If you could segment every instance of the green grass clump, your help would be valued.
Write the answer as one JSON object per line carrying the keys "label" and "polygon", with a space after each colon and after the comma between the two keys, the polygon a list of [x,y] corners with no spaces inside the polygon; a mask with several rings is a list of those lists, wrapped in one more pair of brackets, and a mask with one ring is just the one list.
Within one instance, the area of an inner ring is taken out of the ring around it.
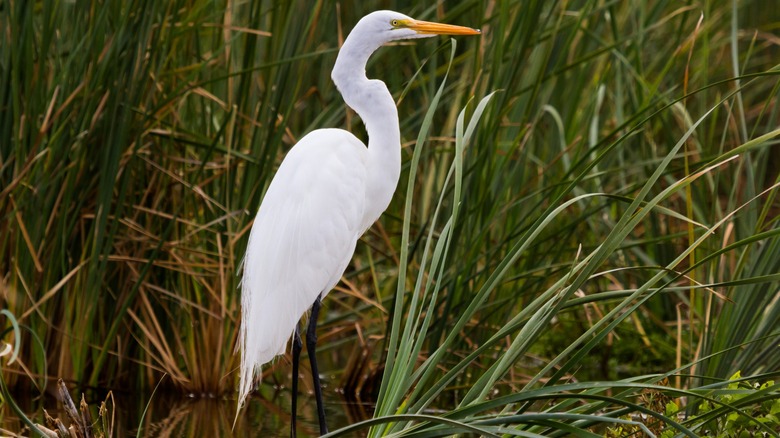
{"label": "green grass clump", "polygon": [[[362,124],[345,106],[328,76],[341,40],[362,15],[379,8],[395,9],[418,18],[482,28],[479,38],[433,39],[383,49],[369,62],[368,75],[384,80],[398,101],[405,161],[400,187],[387,213],[363,238],[340,290],[328,296],[320,338],[326,362],[346,367],[348,353],[375,352],[342,376],[353,383],[367,374],[360,397],[376,399],[375,418],[332,433],[333,437],[367,429],[371,436],[445,436],[461,432],[530,436],[595,435],[614,427],[691,436],[728,424],[730,414],[745,417],[778,391],[772,384],[733,409],[713,404],[713,391],[739,370],[751,381],[777,380],[780,272],[778,45],[779,14],[760,1],[488,2],[472,0],[426,7],[404,2],[230,2],[129,0],[103,3],[40,1],[0,2],[0,302],[21,324],[19,358],[32,379],[3,363],[8,386],[39,392],[59,378],[92,386],[149,390],[167,373],[164,385],[184,393],[232,396],[236,381],[237,271],[253,215],[281,157],[303,134],[320,127],[344,127],[364,137]],[[674,401],[686,416],[651,405],[648,393]],[[288,369],[283,360],[266,370],[266,378],[286,383]]]}
{"label": "green grass clump", "polygon": [[[735,437],[763,435],[768,431],[780,432],[780,396],[778,392],[780,385],[776,385],[773,380],[768,380],[762,383],[742,379],[738,371],[725,382],[709,386],[708,397],[696,406],[697,415],[691,418],[690,422],[704,422],[702,429],[702,436],[720,437]],[[673,436],[667,432],[666,436]]]}

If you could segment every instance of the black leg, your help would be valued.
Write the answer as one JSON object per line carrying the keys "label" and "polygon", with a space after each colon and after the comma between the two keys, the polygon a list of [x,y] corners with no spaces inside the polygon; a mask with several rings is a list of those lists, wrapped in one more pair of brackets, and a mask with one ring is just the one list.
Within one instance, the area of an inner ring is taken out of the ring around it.
{"label": "black leg", "polygon": [[317,319],[320,311],[322,295],[320,295],[314,303],[312,307],[309,323],[306,335],[307,350],[309,356],[317,405],[320,430],[320,434],[323,435],[328,433],[325,417],[321,386],[316,359],[316,350],[317,336],[316,331]]}
{"label": "black leg", "polygon": [[300,334],[300,330],[297,325],[293,337],[292,354],[293,352],[292,377],[292,397],[291,420],[291,437],[296,438],[297,406],[298,383],[299,377],[298,369],[299,365],[299,356],[303,346]]}

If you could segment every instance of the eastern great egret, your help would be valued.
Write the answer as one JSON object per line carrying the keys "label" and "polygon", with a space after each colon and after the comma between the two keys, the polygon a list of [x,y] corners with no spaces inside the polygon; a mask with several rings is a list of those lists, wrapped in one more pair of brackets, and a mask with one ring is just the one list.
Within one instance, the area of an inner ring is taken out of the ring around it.
{"label": "eastern great egret", "polygon": [[239,346],[242,351],[238,410],[242,406],[262,365],[284,353],[287,342],[292,335],[293,368],[292,435],[295,435],[298,360],[302,345],[299,322],[304,313],[312,307],[306,337],[314,384],[321,433],[327,433],[318,372],[315,356],[317,319],[322,300],[339,281],[354,252],[357,240],[379,217],[389,204],[398,182],[401,165],[401,145],[398,115],[393,97],[383,82],[366,78],[365,67],[369,56],[385,43],[397,40],[431,37],[438,34],[459,35],[480,34],[475,29],[416,20],[394,11],[377,11],[363,17],[348,36],[338,54],[331,76],[346,103],[362,118],[369,138],[368,147],[348,131],[337,129],[318,129],[303,137],[289,152],[281,164],[264,197],[251,230],[243,263],[242,292],[242,319],[239,336]]}

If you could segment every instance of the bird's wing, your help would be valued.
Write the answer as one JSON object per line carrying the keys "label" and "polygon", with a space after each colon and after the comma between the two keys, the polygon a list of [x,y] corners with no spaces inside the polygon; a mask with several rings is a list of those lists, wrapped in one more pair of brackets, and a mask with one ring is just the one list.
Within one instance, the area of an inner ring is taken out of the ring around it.
{"label": "bird's wing", "polygon": [[243,266],[242,291],[242,321],[240,344],[243,348],[240,400],[248,393],[256,369],[284,351],[287,342],[301,317],[321,293],[327,293],[339,280],[352,256],[361,228],[365,199],[367,149],[358,139],[346,131],[335,129],[316,130],[302,138],[286,156],[268,189],[251,230]]}

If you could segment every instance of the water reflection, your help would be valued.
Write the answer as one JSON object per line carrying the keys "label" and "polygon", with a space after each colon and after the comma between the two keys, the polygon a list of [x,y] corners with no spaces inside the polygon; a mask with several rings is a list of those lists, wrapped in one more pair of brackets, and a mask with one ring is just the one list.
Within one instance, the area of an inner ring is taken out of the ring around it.
{"label": "water reflection", "polygon": [[[257,392],[253,393],[234,426],[236,399],[204,396],[186,397],[178,393],[135,393],[131,388],[113,390],[114,437],[134,437],[141,427],[141,437],[203,437],[207,436],[288,437],[290,429],[291,390],[288,385],[291,380],[289,360],[285,359],[277,362],[264,371],[262,384]],[[382,367],[372,360],[373,345],[362,341],[349,343],[351,350],[345,362],[345,344],[331,343],[317,355],[325,372],[321,375],[328,426],[331,431],[368,419],[373,415],[373,404],[356,402],[354,398],[373,401],[381,379]],[[308,361],[304,355],[300,372],[298,406],[298,431],[300,438],[318,436],[316,404],[313,394],[311,374],[306,365]],[[27,391],[19,391],[16,400],[23,411],[35,422],[43,423],[43,409],[70,424],[60,404],[51,396],[31,398]],[[21,432],[23,425],[6,403],[0,405],[0,432]],[[98,408],[107,395],[105,391],[87,390],[84,397],[91,408],[93,418],[98,418]],[[83,390],[71,388],[70,393],[78,406]],[[350,436],[365,436],[365,431]]]}
{"label": "water reflection", "polygon": [[[276,391],[272,398],[254,397],[240,419],[236,427],[236,436],[289,436],[291,394],[290,390]],[[344,401],[339,394],[331,393],[329,396],[326,392],[325,399],[325,408],[329,429],[334,430],[365,419],[371,415],[371,407]],[[317,419],[316,402],[313,394],[301,393],[298,398],[298,419],[297,428],[299,437],[314,437],[319,436],[319,428]],[[232,422],[235,409],[234,403],[228,403],[228,410],[229,422]]]}
{"label": "water reflection", "polygon": [[[180,395],[158,393],[151,397],[134,397],[126,394],[114,395],[116,406],[114,411],[115,437],[135,437],[141,426],[141,436],[148,437],[285,437],[289,436],[291,393],[289,389],[275,389],[265,385],[259,394],[252,395],[233,428],[236,403],[234,399],[223,399],[203,397],[184,397]],[[371,406],[347,402],[337,392],[329,391],[325,394],[327,421],[331,431],[367,418],[372,414]],[[319,431],[316,412],[316,404],[314,396],[303,391],[298,398],[298,437],[317,437]],[[64,411],[59,410],[59,404],[52,396],[43,400],[17,400],[24,411],[36,422],[43,422],[43,407],[53,416],[57,416],[65,422],[69,423]],[[6,406],[0,414],[0,427],[6,431],[19,433],[22,429],[21,423]],[[105,395],[87,394],[86,399],[92,410],[93,418],[97,418],[97,409]],[[79,403],[81,393],[77,390],[72,390],[73,398]],[[141,418],[148,403],[148,410],[142,423]],[[366,436],[362,433],[350,436]]]}

